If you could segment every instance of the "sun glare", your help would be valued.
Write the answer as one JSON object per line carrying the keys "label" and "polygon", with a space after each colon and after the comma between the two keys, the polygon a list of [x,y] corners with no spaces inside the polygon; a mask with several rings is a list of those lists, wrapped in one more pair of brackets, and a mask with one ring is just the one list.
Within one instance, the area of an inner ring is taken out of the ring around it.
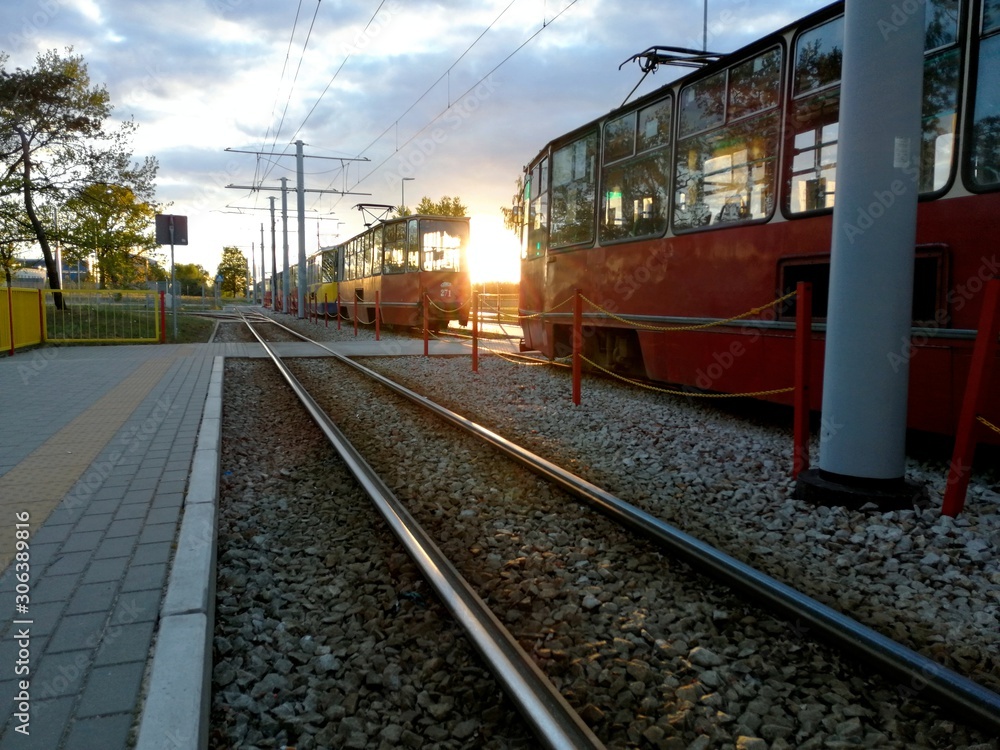
{"label": "sun glare", "polygon": [[516,235],[504,226],[502,218],[489,215],[476,215],[471,217],[469,257],[471,279],[475,284],[487,281],[515,282],[519,280],[520,273],[519,246]]}

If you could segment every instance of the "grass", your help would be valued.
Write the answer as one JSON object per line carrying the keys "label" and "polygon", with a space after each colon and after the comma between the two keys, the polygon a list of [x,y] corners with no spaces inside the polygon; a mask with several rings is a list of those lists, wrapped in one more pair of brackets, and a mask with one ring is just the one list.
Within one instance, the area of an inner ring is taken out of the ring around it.
{"label": "grass", "polygon": [[[133,343],[135,339],[148,339],[154,344],[158,311],[141,308],[131,308],[118,305],[71,305],[65,310],[56,310],[51,306],[46,307],[46,328],[48,341],[54,344],[94,344],[96,339],[103,343],[114,344],[116,340]],[[177,317],[178,337],[173,339],[173,315],[168,311],[166,317],[166,342],[171,343],[208,343],[216,321],[204,317],[179,313]]]}

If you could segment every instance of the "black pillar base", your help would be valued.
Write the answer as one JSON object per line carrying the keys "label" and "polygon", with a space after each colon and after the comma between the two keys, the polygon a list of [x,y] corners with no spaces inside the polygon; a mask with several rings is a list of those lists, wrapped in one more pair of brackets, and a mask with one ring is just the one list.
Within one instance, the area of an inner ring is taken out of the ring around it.
{"label": "black pillar base", "polygon": [[873,502],[881,511],[911,509],[930,500],[925,486],[904,478],[887,480],[856,478],[816,469],[809,469],[799,475],[793,497],[819,505],[844,506],[854,510]]}

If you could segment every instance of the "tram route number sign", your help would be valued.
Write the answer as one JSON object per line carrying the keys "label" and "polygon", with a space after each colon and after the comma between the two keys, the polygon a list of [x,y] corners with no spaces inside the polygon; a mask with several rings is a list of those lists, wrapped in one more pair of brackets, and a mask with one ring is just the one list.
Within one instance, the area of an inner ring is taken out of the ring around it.
{"label": "tram route number sign", "polygon": [[[155,216],[156,228],[156,241],[158,245],[188,245],[187,216],[158,214]],[[172,223],[173,227],[173,238],[170,229]]]}

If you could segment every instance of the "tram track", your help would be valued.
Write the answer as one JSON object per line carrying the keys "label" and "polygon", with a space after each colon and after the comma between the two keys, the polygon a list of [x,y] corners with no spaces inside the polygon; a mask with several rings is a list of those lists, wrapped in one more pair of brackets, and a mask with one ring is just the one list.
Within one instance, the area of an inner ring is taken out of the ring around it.
{"label": "tram track", "polygon": [[[859,641],[864,644],[860,650],[863,657],[902,677],[911,685],[919,680],[921,694],[959,709],[970,720],[990,728],[996,727],[997,716],[995,695],[917,655],[875,634],[867,633],[850,620],[824,608],[791,590],[781,586],[745,566],[737,564],[735,578],[728,583],[744,590],[749,589],[758,601],[763,600],[768,607],[776,607],[790,615],[798,628],[822,633],[839,645],[847,642],[857,654]],[[662,537],[698,568],[706,568],[733,578],[733,561],[690,538],[648,517],[639,510],[619,507],[621,502],[584,482],[578,481],[547,462],[534,463],[531,470],[556,479],[577,496],[586,495],[606,511],[624,512],[629,526],[642,528],[645,534]],[[494,445],[512,456],[522,452],[500,439],[491,441]],[[445,414],[438,408],[438,416],[444,416],[458,426],[468,427],[467,421]],[[343,382],[345,377],[338,374],[335,378],[322,377],[316,382]],[[406,397],[424,406],[429,406],[426,399],[411,394]],[[379,376],[382,385],[391,387],[399,394],[402,390]],[[312,362],[308,369],[329,366],[325,363]],[[350,422],[350,414],[340,416]]]}

